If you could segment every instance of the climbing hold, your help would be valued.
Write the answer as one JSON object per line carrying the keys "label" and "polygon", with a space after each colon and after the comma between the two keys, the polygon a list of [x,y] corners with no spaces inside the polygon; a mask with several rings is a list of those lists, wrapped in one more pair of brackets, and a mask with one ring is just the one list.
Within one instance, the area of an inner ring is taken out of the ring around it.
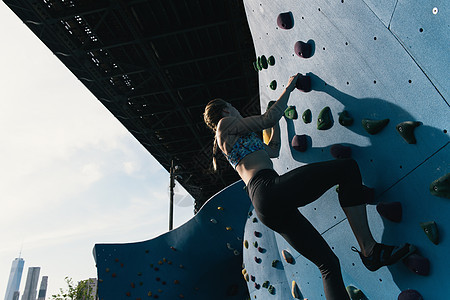
{"label": "climbing hold", "polygon": [[428,259],[417,254],[412,254],[403,260],[404,264],[408,267],[408,269],[415,273],[419,275],[426,276],[429,274],[430,270],[430,263]]}
{"label": "climbing hold", "polygon": [[292,147],[296,150],[301,152],[305,152],[307,149],[308,143],[307,139],[307,135],[303,135],[305,134],[301,135],[295,135],[292,140],[291,143]]}
{"label": "climbing hold", "polygon": [[253,218],[252,222],[255,223],[259,222],[258,221],[256,217],[254,218]]}
{"label": "climbing hold", "polygon": [[250,278],[251,281],[254,282],[255,282],[256,279],[255,276],[251,275]]}
{"label": "climbing hold", "polygon": [[172,246],[169,248],[174,251],[176,251],[176,248]]}
{"label": "climbing hold", "polygon": [[254,286],[256,289],[260,289],[260,285],[257,283],[255,283]]}
{"label": "climbing hold", "polygon": [[276,268],[279,262],[279,260],[273,260],[272,263],[272,267]]}
{"label": "climbing hold", "polygon": [[414,133],[414,129],[422,124],[421,122],[413,121],[407,121],[405,122],[399,123],[396,127],[397,130],[403,139],[409,144],[416,144],[416,139]]}
{"label": "climbing hold", "polygon": [[245,269],[243,269],[242,272],[244,278],[248,283],[250,279],[249,280],[249,275]]}
{"label": "climbing hold", "polygon": [[286,262],[290,264],[294,264],[294,259],[292,255],[286,250],[283,250],[282,253],[282,255]]}
{"label": "climbing hold", "polygon": [[272,100],[268,102],[267,109],[266,110],[270,109],[272,105],[276,103],[276,101]]}
{"label": "climbing hold", "polygon": [[264,56],[266,55],[262,55],[260,61],[261,66],[263,69],[267,69],[268,67],[268,62],[266,57]]}
{"label": "climbing hold", "polygon": [[401,292],[398,297],[398,300],[423,300],[423,298],[421,294],[418,291],[410,289],[408,289]]}
{"label": "climbing hold", "polygon": [[256,61],[254,61],[253,64],[254,70],[258,72],[259,70],[258,66],[258,62]]}
{"label": "climbing hold", "polygon": [[255,262],[259,264],[260,262],[261,264],[262,259],[257,257],[254,257]]}
{"label": "climbing hold", "polygon": [[297,41],[294,46],[294,51],[297,56],[304,58],[310,58],[312,55],[312,45],[301,41]]}
{"label": "climbing hold", "polygon": [[294,24],[294,20],[292,12],[288,11],[290,12],[281,13],[278,15],[277,20],[277,24],[279,27],[280,28],[287,30],[293,28]]}
{"label": "climbing hold", "polygon": [[232,227],[226,227],[227,232],[228,231],[231,231],[232,229]]}
{"label": "climbing hold", "polygon": [[298,118],[298,116],[297,112],[295,108],[295,106],[288,106],[284,113],[285,117],[289,119],[293,119],[294,120]]}
{"label": "climbing hold", "polygon": [[179,280],[174,280],[174,284],[179,284],[180,283]]}
{"label": "climbing hold", "polygon": [[224,208],[219,206],[217,209],[220,210],[222,210],[223,212]]}
{"label": "climbing hold", "polygon": [[258,70],[261,71],[263,69],[262,66],[261,61],[261,57],[258,57],[257,60],[256,65]]}
{"label": "climbing hold", "polygon": [[265,252],[265,249],[261,247],[256,248],[258,249],[258,252],[263,253]]}
{"label": "climbing hold", "polygon": [[347,292],[351,300],[367,300],[367,298],[363,292],[359,289],[351,285],[346,287]]}
{"label": "climbing hold", "polygon": [[274,293],[275,295],[275,287],[271,285],[268,287],[268,292],[273,295]]}
{"label": "climbing hold", "polygon": [[272,90],[276,90],[277,86],[277,84],[276,80],[274,80],[269,84],[271,85],[269,85]]}
{"label": "climbing hold", "polygon": [[257,237],[261,237],[262,236],[261,232],[255,231],[254,230],[254,235]]}
{"label": "climbing hold", "polygon": [[152,292],[150,290],[147,295],[150,297],[152,296]]}
{"label": "climbing hold", "polygon": [[339,113],[339,123],[343,126],[351,126],[353,124],[354,120],[350,115],[348,111],[344,110],[343,112]]}
{"label": "climbing hold", "polygon": [[291,291],[293,298],[298,299],[303,299],[303,296],[300,290],[300,289],[295,281],[292,281],[292,286]]}
{"label": "climbing hold", "polygon": [[263,130],[263,142],[267,145],[268,145],[271,139],[273,130],[271,129],[273,128],[268,128]]}
{"label": "climbing hold", "polygon": [[439,236],[437,224],[436,225],[435,221],[428,221],[430,222],[426,222],[420,223],[420,225],[424,231],[427,236],[430,240],[432,242],[436,245],[439,243]]}
{"label": "climbing hold", "polygon": [[381,216],[393,222],[401,222],[402,216],[402,207],[400,202],[393,202],[389,203],[378,203],[376,207],[376,209]]}
{"label": "climbing hold", "polygon": [[317,129],[320,130],[326,130],[330,129],[333,125],[334,123],[331,111],[331,109],[327,106],[319,113],[318,120]]}
{"label": "climbing hold", "polygon": [[230,243],[228,243],[226,244],[228,249],[230,250],[234,250],[234,247],[233,249]]}
{"label": "climbing hold", "polygon": [[362,125],[363,127],[369,134],[374,135],[378,133],[388,124],[390,120],[389,119],[375,120],[367,119],[363,119],[362,121]]}
{"label": "climbing hold", "polygon": [[234,250],[233,253],[236,257],[237,256],[241,253],[237,250]]}
{"label": "climbing hold", "polygon": [[265,281],[262,285],[263,288],[268,288],[270,284],[270,282],[269,281]]}
{"label": "climbing hold", "polygon": [[106,272],[110,272],[110,269],[108,268],[105,269]]}
{"label": "climbing hold", "polygon": [[275,60],[274,56],[270,56],[268,59],[268,63],[270,66],[274,66],[275,64]]}
{"label": "climbing hold", "polygon": [[432,195],[439,197],[450,199],[450,173],[447,173],[447,174],[432,182],[430,186],[430,191]]}
{"label": "climbing hold", "polygon": [[310,76],[299,74],[299,75],[298,79],[297,77],[296,88],[304,92],[310,92],[311,90],[311,80]]}
{"label": "climbing hold", "polygon": [[350,158],[352,153],[352,151],[350,147],[339,144],[335,144],[330,147],[330,152],[333,157],[339,159]]}
{"label": "climbing hold", "polygon": [[308,124],[312,122],[312,114],[310,109],[306,109],[302,115],[302,119],[305,124]]}
{"label": "climbing hold", "polygon": [[249,244],[247,240],[245,240],[244,242],[244,246],[247,250],[249,245]]}
{"label": "climbing hold", "polygon": [[[249,216],[252,216],[253,214],[252,210],[251,212],[250,210],[248,213]],[[269,104],[270,104],[270,103],[269,102]]]}
{"label": "climbing hold", "polygon": [[256,240],[253,244],[256,249],[258,246],[258,244]]}
{"label": "climbing hold", "polygon": [[213,219],[211,219],[210,222],[214,224],[217,224],[217,220]]}

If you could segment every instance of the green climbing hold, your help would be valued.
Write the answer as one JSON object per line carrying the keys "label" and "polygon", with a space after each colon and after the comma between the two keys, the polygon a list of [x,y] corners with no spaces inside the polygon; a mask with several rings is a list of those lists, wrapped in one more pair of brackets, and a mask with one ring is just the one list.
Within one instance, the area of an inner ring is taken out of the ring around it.
{"label": "green climbing hold", "polygon": [[275,287],[271,285],[268,287],[268,292],[273,295],[275,294]]}
{"label": "green climbing hold", "polygon": [[414,133],[414,129],[422,124],[421,122],[413,121],[407,121],[405,122],[399,123],[396,127],[397,130],[403,139],[409,144],[416,144],[416,139]]}
{"label": "green climbing hold", "polygon": [[292,281],[292,286],[291,291],[293,298],[298,299],[303,299],[303,296],[300,290],[300,289],[295,281]]}
{"label": "green climbing hold", "polygon": [[450,199],[450,173],[447,173],[447,174],[432,182],[430,186],[430,191],[432,195],[439,197]]}
{"label": "green climbing hold", "polygon": [[268,67],[268,62],[266,57],[264,56],[266,55],[262,55],[260,61],[261,66],[263,69],[267,69]]}
{"label": "green climbing hold", "polygon": [[312,113],[310,109],[306,109],[302,115],[302,119],[305,124],[308,124],[312,122]]}
{"label": "green climbing hold", "polygon": [[288,106],[288,108],[286,109],[284,113],[285,117],[289,119],[293,119],[293,120],[298,118],[298,116],[297,112],[295,108],[295,106]]}
{"label": "green climbing hold", "polygon": [[262,285],[263,288],[268,288],[270,284],[270,282],[269,281],[265,281]]}
{"label": "green climbing hold", "polygon": [[272,90],[276,90],[277,86],[277,84],[276,80],[274,80],[270,83],[270,87]]}
{"label": "green climbing hold", "polygon": [[363,127],[369,134],[374,135],[378,133],[389,123],[390,119],[375,120],[367,119],[363,119],[362,121],[362,125]]}
{"label": "green climbing hold", "polygon": [[426,222],[420,223],[420,225],[424,231],[427,236],[430,240],[432,242],[436,245],[439,243],[439,235],[437,225],[435,222],[436,221],[428,221],[430,222]]}
{"label": "green climbing hold", "polygon": [[256,240],[255,242],[253,242],[254,247],[257,248],[258,248],[258,244]]}
{"label": "green climbing hold", "polygon": [[333,119],[331,111],[331,109],[327,106],[319,113],[318,120],[317,129],[320,130],[326,130],[330,129],[333,125]]}
{"label": "green climbing hold", "polygon": [[258,57],[257,60],[256,64],[259,71],[263,70],[262,69],[261,61],[261,57]]}
{"label": "green climbing hold", "polygon": [[279,262],[279,260],[273,260],[272,263],[272,267],[276,268]]}
{"label": "green climbing hold", "polygon": [[256,61],[254,61],[253,64],[253,66],[256,72],[257,71],[258,73],[259,69],[258,66],[258,62]]}
{"label": "green climbing hold", "polygon": [[351,300],[367,300],[367,298],[363,292],[359,289],[351,285],[346,287],[347,292]]}
{"label": "green climbing hold", "polygon": [[270,56],[268,59],[268,63],[270,66],[274,66],[275,64],[275,60],[274,56]]}
{"label": "green climbing hold", "polygon": [[249,246],[249,244],[247,240],[246,240],[244,240],[244,246],[247,250]]}
{"label": "green climbing hold", "polygon": [[351,126],[353,124],[354,120],[350,115],[348,111],[344,110],[343,112],[339,113],[339,123],[343,126]]}

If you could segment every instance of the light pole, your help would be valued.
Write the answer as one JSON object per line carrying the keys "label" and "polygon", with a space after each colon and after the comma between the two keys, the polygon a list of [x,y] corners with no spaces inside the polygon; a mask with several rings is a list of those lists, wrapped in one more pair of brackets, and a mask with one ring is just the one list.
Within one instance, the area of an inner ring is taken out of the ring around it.
{"label": "light pole", "polygon": [[170,232],[173,228],[173,212],[174,192],[175,181],[174,177],[175,169],[174,165],[174,161],[172,160],[171,164],[170,173],[170,195],[169,214],[169,230]]}

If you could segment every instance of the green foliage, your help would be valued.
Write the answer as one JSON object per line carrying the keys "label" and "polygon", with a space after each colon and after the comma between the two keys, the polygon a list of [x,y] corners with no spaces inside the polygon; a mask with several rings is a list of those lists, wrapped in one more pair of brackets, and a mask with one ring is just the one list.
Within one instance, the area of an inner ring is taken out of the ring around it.
{"label": "green foliage", "polygon": [[67,289],[60,288],[60,292],[56,295],[52,295],[52,300],[95,300],[97,296],[93,296],[91,291],[92,287],[89,284],[89,280],[83,280],[79,282],[75,285],[72,280],[73,279],[65,276],[65,280],[67,284]]}

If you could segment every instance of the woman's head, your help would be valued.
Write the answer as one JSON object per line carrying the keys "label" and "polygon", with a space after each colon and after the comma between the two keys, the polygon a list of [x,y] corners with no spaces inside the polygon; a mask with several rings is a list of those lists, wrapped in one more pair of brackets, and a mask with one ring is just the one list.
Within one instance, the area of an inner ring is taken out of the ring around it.
{"label": "woman's head", "polygon": [[214,131],[216,131],[218,122],[223,118],[223,110],[227,108],[229,104],[225,101],[222,99],[217,98],[217,99],[212,100],[206,105],[205,110],[203,116],[204,116],[204,120],[207,126]]}

